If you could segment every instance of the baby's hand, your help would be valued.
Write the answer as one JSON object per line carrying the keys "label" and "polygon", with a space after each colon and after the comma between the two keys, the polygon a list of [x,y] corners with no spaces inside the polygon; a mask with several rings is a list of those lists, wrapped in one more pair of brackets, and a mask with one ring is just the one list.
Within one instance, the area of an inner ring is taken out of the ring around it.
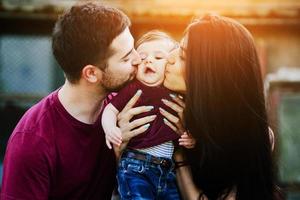
{"label": "baby's hand", "polygon": [[112,149],[112,147],[111,143],[115,145],[120,146],[122,142],[122,133],[120,129],[121,128],[115,127],[111,127],[113,128],[110,128],[109,132],[105,133],[106,144],[109,149]]}
{"label": "baby's hand", "polygon": [[179,141],[179,145],[181,146],[185,146],[183,147],[190,149],[195,147],[196,142],[195,138],[192,138],[194,137],[190,134],[186,132],[184,132],[181,136],[178,141]]}

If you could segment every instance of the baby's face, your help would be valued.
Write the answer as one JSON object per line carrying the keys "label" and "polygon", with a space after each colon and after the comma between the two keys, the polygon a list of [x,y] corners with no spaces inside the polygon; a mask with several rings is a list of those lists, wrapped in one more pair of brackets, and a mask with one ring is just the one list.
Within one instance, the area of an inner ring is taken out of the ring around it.
{"label": "baby's face", "polygon": [[174,46],[174,44],[168,40],[166,39],[160,39],[158,40],[148,41],[141,44],[137,49],[137,51],[140,55],[142,61],[140,65],[138,67],[136,78],[141,82],[146,85],[151,87],[158,86],[162,84],[164,80],[165,65],[166,65],[168,55]]}

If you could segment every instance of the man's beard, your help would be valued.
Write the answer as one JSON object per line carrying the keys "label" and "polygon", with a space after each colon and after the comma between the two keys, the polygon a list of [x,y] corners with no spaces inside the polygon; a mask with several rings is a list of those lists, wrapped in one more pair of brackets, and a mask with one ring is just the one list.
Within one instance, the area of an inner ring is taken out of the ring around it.
{"label": "man's beard", "polygon": [[135,78],[135,72],[133,72],[129,77],[127,80],[120,80],[120,78],[115,78],[112,74],[108,73],[105,73],[102,80],[102,86],[106,91],[110,93],[111,92],[118,92],[120,90]]}

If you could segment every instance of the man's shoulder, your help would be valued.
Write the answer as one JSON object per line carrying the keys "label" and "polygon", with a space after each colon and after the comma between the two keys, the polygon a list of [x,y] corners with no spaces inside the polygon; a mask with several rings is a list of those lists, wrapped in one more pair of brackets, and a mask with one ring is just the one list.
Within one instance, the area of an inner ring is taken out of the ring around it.
{"label": "man's shoulder", "polygon": [[34,132],[42,128],[47,128],[47,124],[51,123],[52,117],[51,113],[53,110],[55,106],[55,95],[57,95],[57,91],[54,91],[45,97],[36,104],[29,108],[23,116],[17,125],[14,131],[15,132]]}
{"label": "man's shoulder", "polygon": [[50,147],[53,141],[52,134],[51,125],[53,120],[50,113],[53,108],[53,99],[56,91],[51,93],[45,97],[32,107],[26,112],[18,123],[10,137],[8,142],[7,149],[10,149],[11,154],[13,151],[15,155],[22,156],[26,156],[31,157],[32,155],[36,156],[36,154],[40,154],[47,151]]}
{"label": "man's shoulder", "polygon": [[58,93],[58,90],[52,92],[51,93],[44,97],[38,102],[31,107],[28,111],[33,110],[31,111],[40,110],[45,110],[49,109],[49,106],[52,106],[56,101]]}

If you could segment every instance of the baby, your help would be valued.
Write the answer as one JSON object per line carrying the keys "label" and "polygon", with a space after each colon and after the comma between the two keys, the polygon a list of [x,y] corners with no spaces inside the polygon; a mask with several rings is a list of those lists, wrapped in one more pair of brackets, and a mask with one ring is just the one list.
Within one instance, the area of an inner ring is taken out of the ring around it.
{"label": "baby", "polygon": [[[155,120],[144,126],[146,131],[130,140],[120,159],[117,176],[121,199],[131,199],[134,197],[142,197],[148,199],[180,199],[177,189],[176,180],[174,173],[174,164],[172,160],[172,156],[174,151],[174,144],[180,136],[169,127],[160,113],[158,108],[162,108],[174,115],[177,114],[162,102],[163,98],[172,101],[172,92],[162,86],[164,79],[165,66],[167,61],[167,57],[170,51],[177,47],[177,42],[164,33],[159,31],[150,31],[141,37],[136,44],[137,51],[140,55],[142,62],[138,67],[136,79],[130,83],[118,93],[106,107],[103,113],[102,120],[102,125],[105,132],[108,146],[110,147],[110,142],[116,145],[120,145],[122,134],[116,123],[117,116],[134,94],[138,92],[141,96],[135,106],[148,106],[149,112],[137,115],[132,120],[138,119],[150,115],[156,115]],[[187,140],[194,140],[190,136]]]}

